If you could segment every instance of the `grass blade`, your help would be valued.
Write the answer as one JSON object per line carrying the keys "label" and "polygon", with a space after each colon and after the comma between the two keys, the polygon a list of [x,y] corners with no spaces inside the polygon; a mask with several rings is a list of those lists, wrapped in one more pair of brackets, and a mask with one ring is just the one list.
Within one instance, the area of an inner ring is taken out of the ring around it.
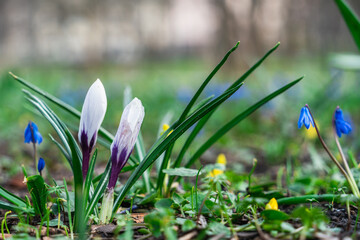
{"label": "grass blade", "polygon": [[[137,139],[135,146],[135,150],[141,162],[144,159],[146,152],[144,145],[142,136],[140,131],[138,136]],[[146,190],[146,193],[150,193],[151,191],[150,175],[148,170],[144,172],[143,179]]]}
{"label": "grass blade", "polygon": [[19,213],[20,212],[26,212],[26,209],[15,205],[7,202],[5,202],[1,200],[0,201],[0,209],[10,210],[11,211]]}
{"label": "grass blade", "polygon": [[200,95],[204,89],[213,77],[224,64],[227,60],[228,58],[231,54],[233,52],[237,49],[240,42],[237,42],[235,46],[227,52],[227,53],[217,66],[214,69],[205,80],[192,98],[179,118],[177,122],[173,128],[177,127],[181,122],[185,120],[188,114]]}
{"label": "grass blade", "polygon": [[[174,163],[174,168],[180,167],[182,161],[184,156],[192,142],[193,142],[195,138],[215,111],[217,109],[215,109],[211,111],[211,112],[198,122],[196,126],[188,138],[180,151],[180,152],[177,158]],[[245,81],[247,77],[261,65],[268,56],[269,56],[279,47],[280,43],[278,43],[271,49],[259,60],[247,71],[228,88],[227,90]],[[171,177],[169,181],[168,186],[172,186],[171,185],[175,177]]]}
{"label": "grass blade", "polygon": [[25,200],[24,200],[19,197],[8,191],[2,187],[0,185],[0,196],[7,200],[13,204],[19,207],[26,207],[26,205]]}
{"label": "grass blade", "polygon": [[89,197],[89,195],[91,199],[90,193],[89,193],[92,182],[92,177],[95,165],[97,158],[97,149],[95,149],[94,154],[93,153],[92,158],[89,164],[88,172],[85,180],[84,187],[84,195],[85,197],[84,202],[87,203]]}
{"label": "grass blade", "polygon": [[106,167],[98,184],[91,198],[86,210],[85,215],[85,219],[89,219],[88,218],[93,211],[99,200],[103,194],[107,186],[109,180],[111,168],[111,159],[109,159]]}

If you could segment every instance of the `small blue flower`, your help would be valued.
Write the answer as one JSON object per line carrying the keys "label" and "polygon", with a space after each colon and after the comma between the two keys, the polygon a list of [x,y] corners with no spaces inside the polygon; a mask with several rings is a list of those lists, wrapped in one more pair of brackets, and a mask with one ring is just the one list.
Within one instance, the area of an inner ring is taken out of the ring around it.
{"label": "small blue flower", "polygon": [[315,126],[313,119],[307,106],[306,104],[306,106],[302,108],[300,114],[298,122],[298,128],[301,128],[303,124],[308,130],[310,126],[311,123],[314,128]]}
{"label": "small blue flower", "polygon": [[45,162],[43,158],[40,158],[38,162],[37,169],[38,167],[38,172],[41,173],[41,172],[44,168],[45,166]]}
{"label": "small blue flower", "polygon": [[337,107],[334,114],[334,124],[336,132],[339,138],[343,134],[349,134],[352,130],[352,128],[349,122],[345,121],[344,119],[342,110],[338,107]]}
{"label": "small blue flower", "polygon": [[36,124],[30,121],[26,128],[24,132],[24,138],[25,138],[24,142],[27,143],[31,143],[29,142],[36,143],[40,144],[42,141],[43,140],[41,135]]}

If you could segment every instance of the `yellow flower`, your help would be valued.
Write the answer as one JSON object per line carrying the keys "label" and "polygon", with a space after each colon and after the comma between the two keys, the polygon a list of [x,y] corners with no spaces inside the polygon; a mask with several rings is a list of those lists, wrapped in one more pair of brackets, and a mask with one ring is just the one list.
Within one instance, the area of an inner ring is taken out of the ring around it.
{"label": "yellow flower", "polygon": [[210,172],[210,176],[213,178],[216,176],[223,174],[224,171],[219,169],[214,169]]}
{"label": "yellow flower", "polygon": [[[161,134],[159,135],[161,135],[171,127],[167,124],[163,124],[162,127],[163,130]],[[168,134],[167,136],[169,136],[173,131],[172,129]]]}
{"label": "yellow flower", "polygon": [[[311,124],[309,128],[309,129],[305,131],[305,134],[308,139],[315,139],[317,137],[317,133],[315,127],[314,128]],[[319,130],[319,125],[316,121],[316,124]]]}
{"label": "yellow flower", "polygon": [[278,204],[275,198],[273,198],[269,201],[270,202],[266,204],[265,209],[268,210],[278,210]]}
{"label": "yellow flower", "polygon": [[167,124],[163,124],[162,129],[163,129],[163,133],[164,132],[170,128],[171,127]]}
{"label": "yellow flower", "polygon": [[227,161],[226,156],[225,155],[221,153],[221,154],[218,155],[217,160],[218,165],[219,164],[226,165]]}
{"label": "yellow flower", "polygon": [[220,175],[224,173],[224,171],[226,164],[227,161],[225,155],[221,153],[221,154],[218,155],[217,160],[217,164],[224,166],[224,167],[220,169],[218,168],[213,169],[209,174],[213,179],[216,176]]}

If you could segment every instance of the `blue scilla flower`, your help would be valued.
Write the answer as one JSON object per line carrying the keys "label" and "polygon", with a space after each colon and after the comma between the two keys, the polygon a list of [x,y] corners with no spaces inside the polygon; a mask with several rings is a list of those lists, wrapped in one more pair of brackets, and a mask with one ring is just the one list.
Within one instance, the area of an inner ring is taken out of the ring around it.
{"label": "blue scilla flower", "polygon": [[38,167],[38,171],[41,175],[41,173],[45,166],[45,162],[43,158],[40,158],[38,162],[37,169]]}
{"label": "blue scilla flower", "polygon": [[314,128],[315,126],[314,122],[307,105],[305,105],[301,110],[298,122],[298,128],[301,128],[303,124],[308,130],[310,126],[311,123]]}
{"label": "blue scilla flower", "polygon": [[352,128],[349,122],[345,121],[344,119],[342,110],[338,107],[337,107],[334,113],[334,125],[336,132],[339,138],[340,136],[341,138],[342,134],[349,134],[352,130]]}
{"label": "blue scilla flower", "polygon": [[41,135],[36,124],[30,121],[27,126],[24,132],[24,136],[25,140],[24,141],[25,143],[29,143],[31,142],[35,144],[36,143],[40,144],[42,141],[43,140]]}

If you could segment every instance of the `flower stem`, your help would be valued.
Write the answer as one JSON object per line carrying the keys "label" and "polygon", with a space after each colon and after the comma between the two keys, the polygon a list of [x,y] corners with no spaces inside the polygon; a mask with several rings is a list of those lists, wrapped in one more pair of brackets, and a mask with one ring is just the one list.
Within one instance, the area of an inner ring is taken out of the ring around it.
{"label": "flower stem", "polygon": [[112,188],[107,188],[103,197],[101,209],[100,214],[100,224],[108,224],[110,221],[112,214],[113,205],[114,199],[114,189]]}
{"label": "flower stem", "polygon": [[29,123],[30,127],[31,134],[33,146],[33,157],[34,165],[35,175],[36,173],[37,166],[36,153],[36,146],[35,135],[34,131],[31,120]]}
{"label": "flower stem", "polygon": [[335,131],[334,130],[335,141],[338,149],[340,153],[340,155],[344,163],[345,168],[348,174],[349,178],[348,180],[353,193],[357,198],[360,198],[360,192],[355,180],[352,173],[342,149],[342,148],[340,144],[339,139]]}
{"label": "flower stem", "polygon": [[349,182],[350,183],[348,174],[346,172],[343,167],[342,167],[338,161],[331,152],[330,150],[324,141],[320,134],[319,130],[315,121],[312,113],[308,105],[306,103],[306,106],[308,109],[311,116],[313,120],[315,129],[317,133],[319,139],[323,147],[333,161],[337,166],[342,173]]}
{"label": "flower stem", "polygon": [[33,141],[33,154],[34,168],[36,174],[37,168],[37,162],[36,157],[37,159],[36,149],[36,145]]}

